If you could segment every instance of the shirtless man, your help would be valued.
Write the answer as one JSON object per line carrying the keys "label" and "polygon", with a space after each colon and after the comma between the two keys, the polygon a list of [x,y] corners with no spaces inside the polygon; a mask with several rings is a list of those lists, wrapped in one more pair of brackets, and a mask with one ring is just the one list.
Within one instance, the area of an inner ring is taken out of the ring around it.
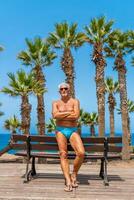
{"label": "shirtless man", "polygon": [[[66,83],[62,83],[57,87],[59,88],[59,92],[61,96],[61,99],[53,102],[52,107],[52,114],[54,119],[56,119],[56,137],[58,144],[60,154],[61,168],[63,172],[65,179],[65,183],[66,187],[64,189],[65,191],[69,191],[69,192],[73,190],[73,187],[78,187],[77,178],[78,171],[81,166],[83,162],[85,152],[83,144],[79,134],[78,135],[77,128],[77,121],[79,117],[80,112],[80,108],[79,101],[70,97],[70,86]],[[68,152],[67,147],[67,139],[69,139],[70,143],[74,150],[76,154],[76,157],[74,161],[73,171],[71,175],[70,174],[69,163],[67,157]]]}

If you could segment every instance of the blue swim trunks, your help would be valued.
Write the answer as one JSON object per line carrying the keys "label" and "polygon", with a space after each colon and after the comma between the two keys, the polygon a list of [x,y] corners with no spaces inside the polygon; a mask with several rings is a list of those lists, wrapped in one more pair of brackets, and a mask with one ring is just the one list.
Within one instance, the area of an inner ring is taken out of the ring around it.
{"label": "blue swim trunks", "polygon": [[78,128],[76,127],[66,127],[60,126],[56,126],[56,131],[61,132],[68,140],[74,132],[77,132]]}

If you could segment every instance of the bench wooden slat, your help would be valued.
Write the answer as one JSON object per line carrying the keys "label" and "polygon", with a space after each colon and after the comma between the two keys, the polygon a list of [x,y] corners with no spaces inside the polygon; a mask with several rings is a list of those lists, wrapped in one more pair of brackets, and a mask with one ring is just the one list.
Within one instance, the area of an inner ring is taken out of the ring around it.
{"label": "bench wooden slat", "polygon": [[[47,151],[58,151],[59,149],[57,144],[54,145],[53,143],[53,145],[49,144],[32,144],[31,146],[31,150],[45,151],[49,150]],[[104,150],[104,146],[102,145],[92,145],[90,146],[85,146],[85,151],[90,153],[91,152],[103,152]],[[16,149],[20,150],[24,150],[22,149],[26,150],[27,146],[26,144],[12,144],[12,148],[18,150]],[[109,146],[109,152],[120,152],[122,151],[122,147],[118,146]],[[74,151],[72,147],[70,146],[68,146],[68,151]]]}
{"label": "bench wooden slat", "polygon": [[118,143],[122,143],[122,137],[108,137],[107,139],[109,144],[110,143],[113,144],[111,143],[117,144]]}
{"label": "bench wooden slat", "polygon": [[[41,136],[35,135],[30,135],[30,138],[31,142],[50,142],[57,143],[57,141],[55,137],[49,136],[43,136],[45,135]],[[95,138],[97,137],[92,138],[94,137],[90,137],[86,138],[84,137],[82,138],[81,138],[84,144],[85,143],[91,143],[89,144],[94,143],[104,143],[104,138],[106,137],[99,137]]]}
{"label": "bench wooden slat", "polygon": [[12,145],[12,149],[17,150],[26,150],[27,149],[27,145],[23,143],[24,144],[19,144],[13,143]]}
{"label": "bench wooden slat", "polygon": [[54,151],[52,150],[58,150],[58,145],[56,144],[31,144],[30,147],[32,151],[35,150],[43,151],[44,150],[45,151],[50,150]]}
{"label": "bench wooden slat", "polygon": [[90,153],[91,152],[104,152],[104,145],[92,145],[90,146],[85,146],[85,151]]}
{"label": "bench wooden slat", "polygon": [[99,144],[103,144],[104,142],[105,137],[86,137],[88,138],[82,137],[84,138],[81,138],[83,142],[83,143],[87,144],[85,143],[89,144],[93,144],[91,143],[95,144],[95,143]]}
{"label": "bench wooden slat", "polygon": [[[47,136],[43,135],[43,136],[34,135],[30,135],[30,140],[33,142],[50,142],[57,143],[56,138],[51,136]],[[102,143],[104,142],[104,138],[106,137],[86,137],[88,138],[82,137],[84,138],[81,138],[84,144],[85,143]],[[12,137],[15,142],[20,141],[26,141],[26,140],[28,136],[29,135],[16,135],[18,134],[14,135],[16,134],[12,135]],[[108,137],[108,142],[111,143],[122,143],[122,137]]]}
{"label": "bench wooden slat", "polygon": [[50,142],[57,143],[56,138],[51,136],[47,136],[43,135],[43,136],[34,135],[30,135],[30,141],[33,142]]}
{"label": "bench wooden slat", "polygon": [[[32,151],[36,150],[41,151],[45,150],[44,151],[50,150],[54,151],[52,150],[59,150],[58,145],[56,144],[31,144],[31,145],[30,147]],[[91,152],[103,152],[104,150],[104,145],[89,145],[87,146],[86,144],[85,149],[86,151]],[[68,145],[68,151],[74,151],[72,147],[70,146],[72,145]]]}
{"label": "bench wooden slat", "polygon": [[15,134],[17,135],[13,134],[12,137],[12,138],[14,142],[21,141],[26,141],[28,137],[28,135],[19,135]]}
{"label": "bench wooden slat", "polygon": [[122,147],[120,146],[111,146],[109,145],[108,153],[109,152],[117,152],[118,153],[122,151]]}

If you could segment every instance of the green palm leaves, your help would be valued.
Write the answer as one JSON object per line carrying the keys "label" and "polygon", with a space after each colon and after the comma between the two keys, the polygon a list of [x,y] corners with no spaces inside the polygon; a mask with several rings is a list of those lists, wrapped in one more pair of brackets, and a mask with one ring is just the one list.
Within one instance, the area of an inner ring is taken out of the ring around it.
{"label": "green palm leaves", "polygon": [[114,30],[109,36],[107,41],[108,45],[106,45],[104,49],[106,53],[107,56],[110,57],[116,57],[114,56],[121,54],[119,55],[123,55],[122,56],[127,54],[130,50],[131,49],[130,34],[129,32],[123,32],[120,30]]}
{"label": "green palm leaves", "polygon": [[98,125],[98,114],[95,112],[90,113],[86,112],[85,111],[83,118],[85,119],[83,120],[85,125],[90,126],[90,132],[91,136],[95,136],[95,125]]}
{"label": "green palm leaves", "polygon": [[[128,99],[127,101],[128,111],[130,113],[134,112],[134,101]],[[121,115],[121,109],[119,108],[117,110],[119,115],[120,113]]]}
{"label": "green palm leaves", "polygon": [[84,33],[81,32],[77,32],[77,25],[78,24],[74,23],[70,25],[69,26],[67,22],[62,23],[56,24],[55,25],[55,32],[49,34],[49,37],[47,41],[56,48],[64,49],[73,47],[76,48],[80,47],[84,42],[85,37]]}
{"label": "green palm leaves", "polygon": [[86,41],[92,44],[97,43],[105,43],[107,40],[108,36],[111,32],[112,30],[112,26],[114,22],[115,21],[110,20],[109,22],[106,22],[106,20],[105,16],[104,16],[97,18],[93,18],[88,26],[85,26],[86,35],[87,35]]}
{"label": "green palm leaves", "polygon": [[51,118],[50,119],[48,124],[46,124],[46,126],[48,133],[54,132],[56,129],[56,120]]}
{"label": "green palm leaves", "polygon": [[21,51],[18,55],[18,59],[22,60],[22,63],[25,65],[30,65],[34,67],[37,66],[43,67],[46,66],[51,65],[53,61],[56,57],[56,55],[51,49],[49,44],[44,41],[41,38],[37,37],[39,38],[35,38],[34,41],[32,41],[28,39],[26,39],[26,42],[28,49],[27,51]]}
{"label": "green palm leaves", "polygon": [[10,131],[14,134],[16,134],[18,129],[19,131],[21,128],[21,124],[17,117],[14,115],[14,116],[6,120],[5,119],[4,128]]}
{"label": "green palm leaves", "polygon": [[107,77],[105,81],[105,89],[107,93],[115,94],[115,93],[119,92],[119,85],[118,81],[115,81],[115,83],[112,77]]}
{"label": "green palm leaves", "polygon": [[21,124],[21,128],[24,133],[25,134],[29,134],[30,122],[30,118],[31,106],[29,102],[28,96],[33,93],[41,95],[44,91],[40,85],[40,82],[37,82],[35,79],[35,75],[32,73],[27,74],[22,70],[21,70],[16,73],[16,77],[13,73],[9,73],[8,76],[10,80],[9,85],[9,87],[4,87],[1,91],[11,96],[21,96],[22,103],[21,104],[21,118],[22,116]]}
{"label": "green palm leaves", "polygon": [[118,92],[119,92],[119,84],[116,80],[114,83],[114,81],[111,77],[107,77],[105,81],[105,89],[108,94],[108,102],[109,106],[110,120],[110,135],[113,136],[114,136],[115,131],[114,128],[114,110],[116,105],[116,101],[114,95],[115,94]]}
{"label": "green palm leaves", "polygon": [[47,90],[41,88],[40,86],[40,82],[38,82],[36,81],[34,75],[35,77],[34,73],[26,74],[23,70],[19,70],[16,74],[16,75],[12,73],[8,73],[8,76],[10,80],[9,85],[11,87],[5,87],[2,89],[2,93],[3,92],[10,95],[11,96],[21,96],[26,95],[26,96],[32,93],[39,94],[43,93],[43,92]]}

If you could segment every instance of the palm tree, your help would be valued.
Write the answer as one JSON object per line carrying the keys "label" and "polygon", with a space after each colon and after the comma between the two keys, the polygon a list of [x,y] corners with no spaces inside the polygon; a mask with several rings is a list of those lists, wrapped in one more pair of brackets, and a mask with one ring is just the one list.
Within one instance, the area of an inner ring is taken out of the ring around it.
{"label": "palm tree", "polygon": [[[134,101],[132,101],[128,99],[127,103],[128,105],[128,114],[133,112],[134,112]],[[130,129],[130,116],[128,115],[128,122],[129,134],[131,132]],[[130,135],[130,142],[131,140],[131,133]]]}
{"label": "palm tree", "polygon": [[95,137],[96,133],[95,135],[95,127],[93,126],[98,125],[98,114],[95,112],[90,113],[86,112],[84,114],[84,124],[90,126],[90,132],[91,136]]}
{"label": "palm tree", "polygon": [[8,73],[8,76],[10,80],[9,87],[4,87],[1,91],[9,95],[14,97],[21,96],[22,101],[21,106],[21,128],[24,133],[25,134],[29,134],[30,124],[30,120],[31,104],[30,106],[28,95],[34,93],[39,95],[43,93],[45,91],[40,87],[40,83],[36,81],[33,73],[27,74],[22,70],[21,70],[17,72],[16,76],[12,73]]}
{"label": "palm tree", "polygon": [[48,133],[54,132],[56,129],[56,120],[51,118],[50,119],[50,120],[48,124],[46,124],[46,126]]}
{"label": "palm tree", "polygon": [[14,116],[6,120],[5,120],[4,124],[4,128],[7,130],[11,131],[12,134],[16,134],[18,129],[19,131],[21,128],[21,123],[18,118],[14,115]]}
{"label": "palm tree", "polygon": [[123,139],[123,149],[122,154],[123,152],[122,158],[125,159],[130,159],[129,137],[130,133],[129,134],[128,115],[127,94],[126,77],[126,72],[127,72],[125,64],[124,56],[128,54],[130,45],[129,36],[128,32],[125,32],[125,33],[119,30],[114,30],[110,35],[108,39],[108,46],[105,47],[105,51],[107,52],[107,56],[114,57],[115,59],[114,65],[114,69],[118,72],[118,77],[119,85],[120,97],[121,107],[122,121]]}
{"label": "palm tree", "polygon": [[[4,114],[4,112],[0,111],[0,116],[3,116]],[[2,106],[1,102],[0,105],[1,106]]]}
{"label": "palm tree", "polygon": [[62,22],[64,23],[57,23],[55,26],[55,32],[49,34],[49,36],[47,40],[50,44],[56,48],[61,49],[63,49],[63,55],[61,59],[61,67],[64,73],[65,73],[66,79],[65,81],[70,85],[71,96],[74,97],[75,97],[74,80],[75,76],[74,61],[71,50],[73,48],[77,49],[79,47],[83,45],[85,36],[82,32],[77,32],[77,25],[78,24],[74,23],[70,25],[66,22]]}
{"label": "palm tree", "polygon": [[[128,99],[127,101],[128,109],[128,114],[133,112],[134,112],[134,101],[132,101]],[[129,134],[131,132],[130,129],[130,116],[128,115],[128,124]],[[119,115],[120,113],[121,115],[121,109],[119,108],[117,110]],[[131,133],[129,136],[129,143],[131,143]]]}
{"label": "palm tree", "polygon": [[109,106],[110,120],[110,136],[114,136],[114,131],[115,133],[114,126],[114,110],[116,105],[116,101],[114,95],[115,94],[118,92],[119,92],[119,84],[116,80],[114,83],[114,81],[111,77],[107,77],[109,78],[106,78],[105,83],[105,90],[108,94],[108,102]]}
{"label": "palm tree", "polygon": [[113,21],[106,22],[106,20],[104,16],[97,18],[93,18],[88,26],[85,27],[86,34],[87,36],[86,40],[89,44],[93,45],[93,51],[92,60],[94,63],[96,67],[96,78],[95,76],[96,84],[97,101],[98,105],[98,115],[99,131],[99,135],[102,136],[104,135],[105,131],[105,89],[104,76],[104,72],[106,64],[103,53],[104,53],[104,45],[106,42],[108,37],[111,32],[111,28],[113,24]]}
{"label": "palm tree", "polygon": [[78,132],[81,136],[81,130],[83,124],[84,126],[85,114],[85,113],[83,109],[80,109],[80,115],[78,121]]}
{"label": "palm tree", "polygon": [[[32,69],[35,73],[35,77],[37,81],[40,81],[40,86],[41,84],[42,89],[46,88],[46,81],[45,77],[43,73],[43,67],[51,65],[53,61],[56,57],[56,54],[51,50],[50,45],[42,40],[42,39],[38,37],[39,38],[35,38],[34,41],[29,41],[31,40],[26,39],[26,42],[28,49],[27,51],[22,51],[18,54],[18,58],[21,60],[24,65],[28,65],[32,66]],[[42,92],[42,95],[37,95],[37,113],[38,123],[37,125],[39,134],[41,135],[45,134],[45,116],[44,99],[44,95]]]}

